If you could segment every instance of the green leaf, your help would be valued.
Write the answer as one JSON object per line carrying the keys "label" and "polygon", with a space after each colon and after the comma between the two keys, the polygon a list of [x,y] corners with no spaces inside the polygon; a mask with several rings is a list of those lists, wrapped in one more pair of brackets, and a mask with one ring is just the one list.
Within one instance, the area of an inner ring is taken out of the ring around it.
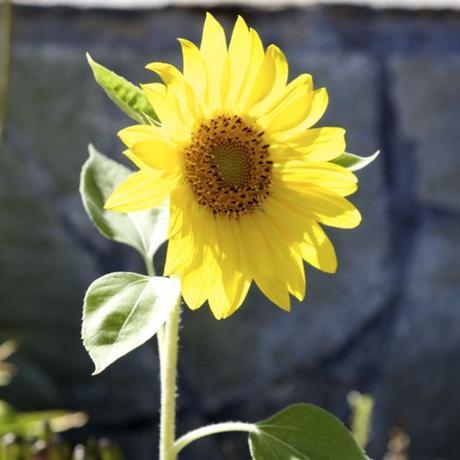
{"label": "green leaf", "polygon": [[85,210],[101,234],[109,239],[132,246],[139,251],[144,258],[150,260],[157,249],[167,238],[167,234],[169,214],[167,203],[160,207],[152,210],[126,213],[113,212],[104,209],[104,204],[117,185],[126,179],[132,173],[129,169],[98,152],[91,144],[89,150],[89,157],[82,169],[80,184],[80,192]]}
{"label": "green leaf", "polygon": [[258,431],[249,435],[249,441],[252,458],[256,460],[365,460],[366,456],[341,421],[324,410],[309,404],[295,404],[279,412],[272,417],[256,424]]}
{"label": "green leaf", "polygon": [[123,111],[129,116],[136,121],[143,124],[149,124],[153,121],[159,121],[155,113],[141,88],[134,85],[122,77],[94,61],[87,52],[87,60],[93,72],[96,81],[102,88],[113,102]]}
{"label": "green leaf", "polygon": [[88,289],[85,296],[82,331],[83,344],[90,355],[95,365],[94,374],[98,374],[118,359],[144,343],[153,336],[166,321],[171,310],[177,303],[180,296],[180,288],[178,280],[172,278],[158,277],[149,277],[138,274],[120,272],[106,275],[93,282]]}
{"label": "green leaf", "polygon": [[341,155],[330,162],[337,164],[353,171],[357,171],[364,168],[377,159],[381,151],[376,151],[374,154],[367,157],[362,157],[355,154],[345,152]]}

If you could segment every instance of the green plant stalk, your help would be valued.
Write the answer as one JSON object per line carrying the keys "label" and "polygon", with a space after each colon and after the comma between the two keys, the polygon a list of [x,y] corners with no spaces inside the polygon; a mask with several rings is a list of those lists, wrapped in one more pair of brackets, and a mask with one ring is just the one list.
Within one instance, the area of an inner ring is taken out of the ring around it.
{"label": "green plant stalk", "polygon": [[[160,460],[176,460],[177,456],[174,449],[176,417],[176,391],[177,369],[179,328],[180,318],[180,297],[179,300],[171,312],[168,320],[164,328],[162,342],[159,348],[160,361],[161,401],[160,424]],[[160,335],[159,340],[161,341]]]}
{"label": "green plant stalk", "polygon": [[[160,368],[161,399],[160,420],[160,460],[175,460],[177,456],[174,449],[176,418],[176,390],[178,347],[180,312],[180,297],[178,303],[171,312],[167,322],[157,333]],[[152,259],[151,257],[145,257],[145,263],[147,272],[149,276],[155,276],[155,272]]]}
{"label": "green plant stalk", "polygon": [[258,429],[255,424],[239,422],[225,422],[223,423],[214,424],[199,428],[186,434],[177,440],[174,444],[174,452],[176,456],[183,449],[192,442],[204,437],[227,432],[238,432],[257,433]]}
{"label": "green plant stalk", "polygon": [[[163,351],[164,338],[165,328],[163,327],[158,330],[157,335],[158,351],[159,355],[160,367],[160,374],[161,372],[161,364],[163,361],[162,357]],[[152,257],[146,256],[144,259],[145,264],[146,268],[147,274],[152,277],[156,275],[153,263],[153,261]]]}

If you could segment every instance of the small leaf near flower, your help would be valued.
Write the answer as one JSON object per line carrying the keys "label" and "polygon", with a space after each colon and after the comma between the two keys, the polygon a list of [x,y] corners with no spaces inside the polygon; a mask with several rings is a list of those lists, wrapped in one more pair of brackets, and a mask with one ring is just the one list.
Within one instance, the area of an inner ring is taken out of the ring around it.
{"label": "small leaf near flower", "polygon": [[94,374],[98,374],[118,359],[144,343],[153,336],[166,321],[171,310],[178,302],[180,295],[180,289],[178,280],[172,278],[158,277],[150,277],[134,273],[119,272],[105,275],[91,284],[85,296],[82,331],[83,343],[95,365]]}
{"label": "small leaf near flower", "polygon": [[116,213],[104,209],[104,205],[114,188],[133,173],[122,165],[98,152],[91,144],[89,150],[89,157],[82,169],[80,185],[80,192],[85,210],[101,234],[109,239],[132,246],[139,251],[144,258],[151,259],[157,249],[167,238],[169,213],[167,202],[164,206],[147,211],[141,211],[126,213]]}
{"label": "small leaf near flower", "polygon": [[346,152],[342,154],[338,157],[330,161],[331,162],[344,167],[352,171],[357,171],[364,168],[376,160],[380,153],[380,151],[376,151],[375,153],[367,157],[362,157],[358,155],[351,153]]}
{"label": "small leaf near flower", "polygon": [[340,420],[322,409],[311,404],[295,404],[279,412],[272,417],[256,424],[258,431],[249,435],[249,441],[252,458],[256,460],[365,460],[366,456],[353,437]]}
{"label": "small leaf near flower", "polygon": [[109,97],[120,109],[137,122],[150,125],[152,121],[158,121],[157,117],[146,97],[144,92],[141,89],[120,76],[94,61],[87,52],[87,60],[93,72],[95,80],[99,84]]}

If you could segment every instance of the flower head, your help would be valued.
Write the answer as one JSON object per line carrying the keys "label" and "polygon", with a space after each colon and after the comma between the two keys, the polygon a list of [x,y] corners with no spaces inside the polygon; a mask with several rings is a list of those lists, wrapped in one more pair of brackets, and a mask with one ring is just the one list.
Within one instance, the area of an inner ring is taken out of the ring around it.
{"label": "flower head", "polygon": [[345,151],[344,130],[336,127],[312,128],[324,114],[329,100],[325,88],[314,90],[311,75],[303,74],[288,83],[288,63],[280,49],[272,44],[265,50],[256,31],[249,28],[240,16],[237,20],[228,46],[223,28],[209,13],[206,18],[200,48],[185,39],[179,39],[183,56],[183,71],[163,62],[153,62],[146,67],[159,75],[163,82],[147,84],[142,87],[159,117],[160,124],[131,126],[118,133],[128,148],[125,153],[139,169],[116,189],[105,205],[107,209],[124,212],[154,208],[169,198],[170,208],[169,240],[164,274],[180,277],[184,300],[190,308],[197,309],[207,301],[216,318],[227,318],[241,305],[253,280],[270,300],[285,310],[290,310],[290,293],[301,301],[305,294],[305,277],[303,260],[324,272],[335,272],[337,264],[334,248],[321,225],[351,229],[359,224],[361,217],[355,207],[345,198],[357,189],[357,177],[349,170],[330,162]]}

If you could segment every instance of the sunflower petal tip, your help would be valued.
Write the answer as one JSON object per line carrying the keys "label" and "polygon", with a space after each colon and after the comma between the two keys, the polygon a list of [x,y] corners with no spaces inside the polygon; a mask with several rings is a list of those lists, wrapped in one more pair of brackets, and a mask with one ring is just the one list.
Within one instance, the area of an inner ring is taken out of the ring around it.
{"label": "sunflower petal tip", "polygon": [[156,64],[155,62],[151,62],[147,64],[146,64],[144,68],[151,71],[154,71],[155,67],[156,68],[155,64]]}
{"label": "sunflower petal tip", "polygon": [[332,274],[332,275],[336,273],[338,269],[338,264],[336,258],[334,261],[330,261],[329,264],[325,265],[324,267],[324,271],[327,273]]}
{"label": "sunflower petal tip", "polygon": [[218,23],[217,19],[214,16],[210,11],[206,11],[206,14],[205,21],[210,21]]}
{"label": "sunflower petal tip", "polygon": [[290,313],[291,311],[291,300],[289,294],[288,294],[286,299],[283,299],[281,302],[280,298],[275,304],[281,309],[286,312]]}
{"label": "sunflower petal tip", "polygon": [[190,46],[191,42],[188,40],[184,38],[180,37],[178,37],[177,40],[181,45],[182,46]]}
{"label": "sunflower petal tip", "polygon": [[246,22],[242,16],[242,15],[239,14],[236,21],[235,26],[236,28],[239,25],[243,26],[248,32],[249,30],[249,28]]}

